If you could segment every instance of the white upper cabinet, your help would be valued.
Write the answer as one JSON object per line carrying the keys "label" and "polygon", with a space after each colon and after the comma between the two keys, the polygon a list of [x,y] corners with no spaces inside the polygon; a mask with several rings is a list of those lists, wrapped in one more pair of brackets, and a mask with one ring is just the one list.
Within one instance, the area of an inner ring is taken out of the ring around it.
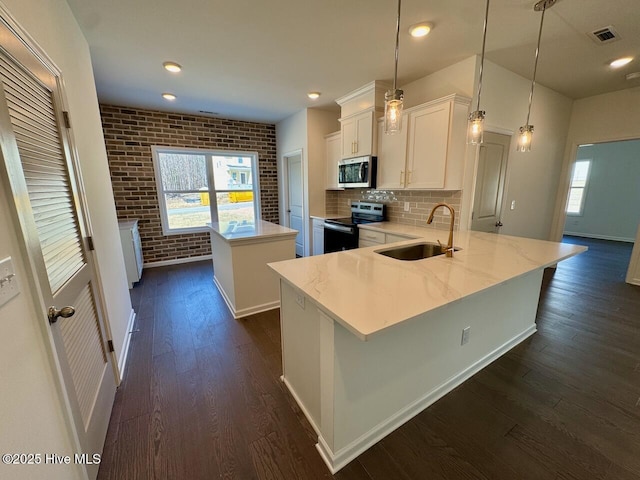
{"label": "white upper cabinet", "polygon": [[342,158],[350,158],[358,156],[365,156],[374,154],[374,111],[367,111],[362,113],[357,114],[341,119],[342,149]]}
{"label": "white upper cabinet", "polygon": [[341,149],[342,145],[341,140],[341,132],[339,131],[325,136],[325,140],[326,146],[325,150],[326,158],[326,189],[338,189],[338,161],[342,158],[341,153],[342,153]]}
{"label": "white upper cabinet", "polygon": [[407,134],[407,116],[403,115],[401,132],[391,135],[384,135],[384,119],[380,118],[377,123],[378,140],[377,189],[395,189],[404,188],[406,179],[406,170],[405,166],[406,162]]}
{"label": "white upper cabinet", "polygon": [[468,110],[470,99],[454,95],[446,97],[417,106],[407,110],[403,119],[403,131],[398,135],[384,135],[380,132],[379,141],[378,175],[378,188],[433,189],[460,190],[462,186],[466,145],[466,130]]}

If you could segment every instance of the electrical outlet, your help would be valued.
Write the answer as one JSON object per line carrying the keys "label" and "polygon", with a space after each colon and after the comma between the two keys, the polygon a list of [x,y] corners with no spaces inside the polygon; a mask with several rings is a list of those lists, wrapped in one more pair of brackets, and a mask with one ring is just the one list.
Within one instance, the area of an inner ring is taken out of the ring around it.
{"label": "electrical outlet", "polygon": [[304,295],[300,294],[296,294],[296,302],[304,311],[305,307],[305,299]]}
{"label": "electrical outlet", "polygon": [[450,216],[450,210],[448,208],[444,208],[440,210],[442,211],[444,216]]}
{"label": "electrical outlet", "polygon": [[347,206],[351,207],[351,199],[347,198],[346,201]]}
{"label": "electrical outlet", "polygon": [[0,307],[6,303],[12,298],[19,294],[20,292],[18,281],[16,276],[11,257],[8,257],[0,261]]}
{"label": "electrical outlet", "polygon": [[464,345],[468,343],[469,341],[470,330],[470,326],[466,327],[465,327],[462,332],[461,345]]}
{"label": "electrical outlet", "polygon": [[516,206],[516,202],[517,201],[513,200],[511,202],[510,208],[511,210],[515,210]]}
{"label": "electrical outlet", "polygon": [[406,212],[410,212],[410,203],[408,202],[404,202],[404,211]]}

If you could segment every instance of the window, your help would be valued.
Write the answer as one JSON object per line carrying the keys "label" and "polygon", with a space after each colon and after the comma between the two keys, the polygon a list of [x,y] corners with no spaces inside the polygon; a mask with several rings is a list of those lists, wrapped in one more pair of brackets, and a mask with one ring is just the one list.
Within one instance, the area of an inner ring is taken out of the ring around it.
{"label": "window", "polygon": [[214,221],[240,225],[254,224],[260,217],[258,174],[258,157],[256,152],[213,151],[159,147],[152,147],[162,226],[164,235],[207,231],[207,223]]}
{"label": "window", "polygon": [[582,215],[584,206],[585,194],[589,176],[591,160],[584,160],[575,162],[572,175],[568,201],[567,206],[567,214],[572,215]]}

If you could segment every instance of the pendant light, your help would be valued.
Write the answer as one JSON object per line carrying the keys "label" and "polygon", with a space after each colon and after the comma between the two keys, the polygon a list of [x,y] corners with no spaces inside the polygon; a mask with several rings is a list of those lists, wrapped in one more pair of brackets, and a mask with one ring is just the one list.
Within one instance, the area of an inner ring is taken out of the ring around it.
{"label": "pendant light", "polygon": [[395,66],[394,73],[393,88],[385,93],[384,129],[384,134],[395,134],[400,132],[401,128],[403,105],[403,91],[397,88],[397,72],[399,45],[400,20],[401,4],[401,0],[398,0],[397,23],[396,32],[395,55]]}
{"label": "pendant light", "polygon": [[538,37],[537,46],[535,53],[535,57],[532,81],[529,99],[527,118],[525,125],[521,126],[519,130],[519,136],[516,151],[521,152],[527,152],[531,151],[531,144],[534,130],[534,126],[529,124],[532,103],[535,85],[541,38],[546,9],[551,7],[555,4],[557,0],[541,0],[535,4],[534,11],[542,11]]}
{"label": "pendant light", "polygon": [[486,0],[486,6],[485,17],[483,29],[483,38],[479,79],[476,111],[472,112],[469,116],[469,122],[467,136],[467,143],[474,145],[483,143],[484,122],[485,116],[485,111],[480,110],[480,103],[482,84],[484,58],[485,54],[486,38],[489,8],[490,0]]}

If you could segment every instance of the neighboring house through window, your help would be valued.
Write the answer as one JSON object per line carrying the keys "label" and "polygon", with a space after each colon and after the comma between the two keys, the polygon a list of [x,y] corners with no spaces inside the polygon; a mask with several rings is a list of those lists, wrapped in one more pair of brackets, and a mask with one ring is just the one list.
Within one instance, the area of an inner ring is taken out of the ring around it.
{"label": "neighboring house through window", "polygon": [[591,160],[581,160],[575,162],[572,175],[568,201],[567,204],[567,215],[582,215],[584,207],[586,190],[588,182],[590,170]]}
{"label": "neighboring house through window", "polygon": [[260,219],[258,172],[258,155],[254,152],[226,151],[215,151],[154,146],[152,149],[162,226],[164,235],[207,231],[207,223],[215,221],[233,224],[254,224],[256,219]]}

